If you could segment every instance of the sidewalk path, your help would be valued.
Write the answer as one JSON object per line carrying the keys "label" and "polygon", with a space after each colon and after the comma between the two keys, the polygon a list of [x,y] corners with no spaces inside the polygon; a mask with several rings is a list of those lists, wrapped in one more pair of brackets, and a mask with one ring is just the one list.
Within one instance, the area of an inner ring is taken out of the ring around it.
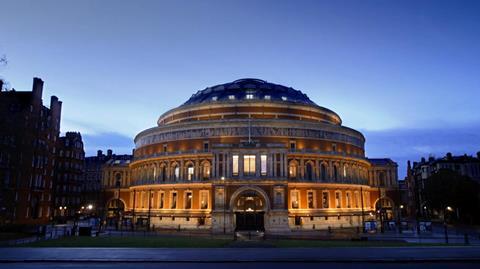
{"label": "sidewalk path", "polygon": [[261,249],[257,248],[237,249],[222,248],[218,249],[210,249],[206,248],[200,249],[132,248],[0,248],[0,263],[11,262],[74,262],[78,261],[85,262],[277,262],[298,261],[321,262],[416,262],[420,261],[427,262],[466,261],[480,262],[480,247],[455,247],[395,247],[379,248],[375,247],[353,248],[319,248]]}

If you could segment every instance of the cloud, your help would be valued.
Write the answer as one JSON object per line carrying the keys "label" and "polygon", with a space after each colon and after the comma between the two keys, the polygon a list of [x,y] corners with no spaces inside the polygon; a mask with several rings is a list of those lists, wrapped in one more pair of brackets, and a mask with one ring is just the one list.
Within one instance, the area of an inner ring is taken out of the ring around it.
{"label": "cloud", "polygon": [[88,134],[82,135],[83,140],[86,154],[86,156],[96,155],[97,150],[101,150],[105,151],[108,149],[112,149],[114,153],[119,154],[131,154],[134,147],[133,138],[117,133],[110,132],[108,133]]}
{"label": "cloud", "polygon": [[379,131],[362,131],[367,139],[366,146],[366,153],[368,157],[388,157],[399,163],[399,178],[403,178],[406,173],[406,162],[409,160],[414,161],[418,161],[423,157],[435,156],[439,157],[443,156],[448,152],[458,155],[468,154],[475,155],[480,149],[480,124],[471,124],[473,125],[455,126],[446,126],[442,128],[414,129],[394,129]]}

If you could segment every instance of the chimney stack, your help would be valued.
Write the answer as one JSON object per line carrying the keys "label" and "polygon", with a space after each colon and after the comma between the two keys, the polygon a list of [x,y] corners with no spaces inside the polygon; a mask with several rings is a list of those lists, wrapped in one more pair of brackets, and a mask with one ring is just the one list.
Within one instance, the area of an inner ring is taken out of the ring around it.
{"label": "chimney stack", "polygon": [[477,154],[477,158],[480,159],[480,151],[478,151]]}
{"label": "chimney stack", "polygon": [[4,82],[1,78],[0,80],[0,91],[4,90],[3,89]]}
{"label": "chimney stack", "polygon": [[112,156],[113,152],[111,149],[108,149],[107,152],[107,156],[110,157]]}
{"label": "chimney stack", "polygon": [[103,155],[103,151],[102,150],[98,150],[97,153],[97,157],[101,157]]}
{"label": "chimney stack", "polygon": [[42,79],[35,77],[33,79],[33,83],[32,90],[33,94],[36,99],[40,99],[41,100],[43,92],[43,87],[44,83]]}

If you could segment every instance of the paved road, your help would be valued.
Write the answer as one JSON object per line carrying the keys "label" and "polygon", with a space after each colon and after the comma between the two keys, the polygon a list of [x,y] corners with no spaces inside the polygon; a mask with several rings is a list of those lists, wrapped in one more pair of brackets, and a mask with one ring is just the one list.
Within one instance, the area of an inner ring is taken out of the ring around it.
{"label": "paved road", "polygon": [[337,262],[341,261],[348,262],[379,262],[402,261],[406,262],[423,261],[473,261],[480,262],[480,247],[455,247],[389,247],[385,248],[375,247],[333,248],[295,248],[289,249],[267,248],[244,248],[196,249],[138,248],[0,248],[0,262],[31,262],[72,261],[135,262],[268,262],[289,262],[293,261],[326,262]]}
{"label": "paved road", "polygon": [[[106,268],[114,268],[118,269],[131,268],[139,269],[139,267],[148,269],[152,268],[163,269],[208,269],[212,268],[219,269],[245,269],[245,264],[241,263],[142,263],[141,265],[129,263],[82,263],[78,264],[62,263],[17,263],[13,264],[0,264],[0,268],[10,269],[44,269],[59,268],[76,269],[95,268],[99,269]],[[320,263],[267,263],[248,263],[248,269],[263,269],[267,268],[284,269],[300,268],[305,269],[317,269],[321,267],[332,269],[360,269],[358,268],[373,269],[387,268],[394,269],[448,269],[452,268],[459,269],[475,269],[479,267],[479,263]]]}

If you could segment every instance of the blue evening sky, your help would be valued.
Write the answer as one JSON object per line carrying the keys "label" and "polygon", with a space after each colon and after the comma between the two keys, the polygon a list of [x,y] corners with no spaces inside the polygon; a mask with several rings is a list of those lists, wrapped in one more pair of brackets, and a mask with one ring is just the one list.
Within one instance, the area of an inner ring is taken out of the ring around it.
{"label": "blue evening sky", "polygon": [[399,173],[403,178],[407,159],[418,160],[429,155],[441,156],[447,152],[475,154],[480,148],[480,1],[319,1],[104,1],[51,1],[1,0],[0,33],[0,55],[5,54],[9,61],[7,66],[0,67],[0,76],[18,90],[31,89],[32,77],[37,76],[45,80],[44,100],[48,101],[50,95],[56,95],[64,102],[61,131],[82,131],[87,154],[94,154],[99,149],[113,148],[116,153],[130,153],[133,147],[133,137],[141,130],[154,126],[159,115],[185,101],[195,92],[209,86],[246,77],[254,77],[296,88],[304,92],[316,103],[336,111],[342,118],[345,125],[361,131],[366,135],[367,157],[389,157],[400,163]]}

